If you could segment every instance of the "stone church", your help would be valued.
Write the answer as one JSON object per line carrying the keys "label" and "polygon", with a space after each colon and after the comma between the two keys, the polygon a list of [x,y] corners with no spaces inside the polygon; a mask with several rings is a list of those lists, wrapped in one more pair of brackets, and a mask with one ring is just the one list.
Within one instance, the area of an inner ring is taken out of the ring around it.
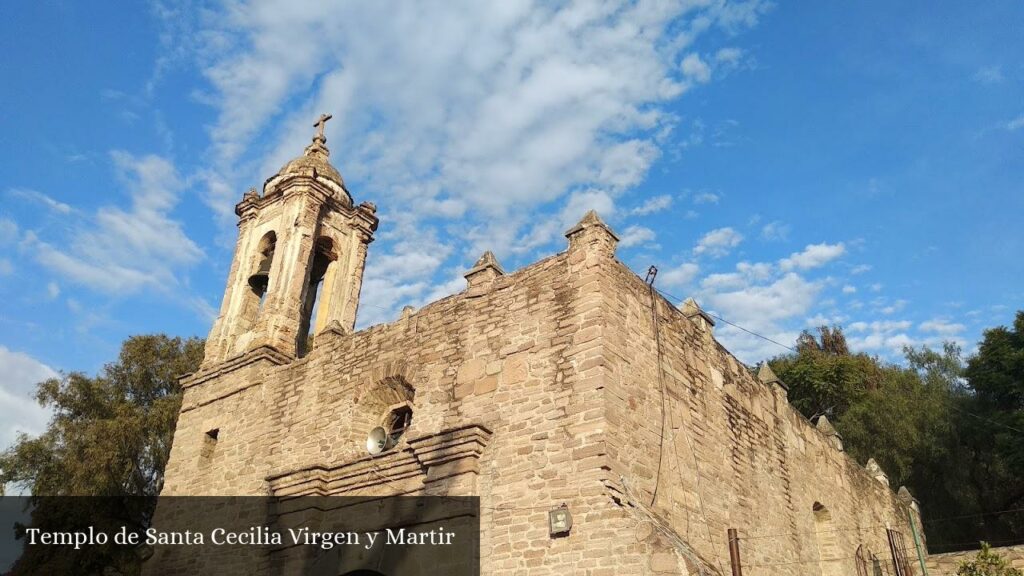
{"label": "stone church", "polygon": [[413,495],[478,496],[480,500],[480,567],[488,575],[552,575],[731,574],[731,551],[737,551],[745,574],[810,575],[908,574],[917,572],[913,522],[920,531],[920,512],[907,490],[894,491],[876,464],[860,465],[844,452],[841,439],[825,418],[813,425],[787,403],[787,387],[764,365],[757,371],[746,366],[715,340],[713,318],[691,300],[677,307],[616,258],[617,235],[592,211],[566,232],[567,249],[510,273],[487,251],[466,274],[465,290],[415,310],[408,306],[393,322],[355,330],[364,264],[378,224],[374,203],[356,201],[329,157],[324,130],[324,116],[310,146],[237,204],[238,238],[220,313],[210,332],[201,370],[183,378],[184,396],[162,495],[374,496]]}

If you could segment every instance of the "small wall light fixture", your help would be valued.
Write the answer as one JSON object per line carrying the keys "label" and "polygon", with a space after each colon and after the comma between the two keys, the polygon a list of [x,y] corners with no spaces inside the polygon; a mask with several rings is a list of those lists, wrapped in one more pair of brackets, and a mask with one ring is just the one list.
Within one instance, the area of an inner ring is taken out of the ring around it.
{"label": "small wall light fixture", "polygon": [[551,537],[558,537],[568,535],[572,527],[573,523],[572,515],[564,503],[559,507],[549,511],[549,532]]}

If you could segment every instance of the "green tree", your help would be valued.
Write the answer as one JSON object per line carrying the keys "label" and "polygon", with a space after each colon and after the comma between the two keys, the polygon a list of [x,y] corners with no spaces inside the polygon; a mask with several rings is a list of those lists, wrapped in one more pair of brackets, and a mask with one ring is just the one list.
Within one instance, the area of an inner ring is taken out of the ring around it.
{"label": "green tree", "polygon": [[[143,527],[151,514],[152,497],[160,493],[182,396],[177,377],[197,370],[203,356],[203,342],[199,339],[172,338],[165,335],[130,336],[123,344],[117,361],[107,364],[94,378],[75,371],[37,384],[36,400],[54,413],[45,432],[38,437],[20,436],[14,445],[0,455],[0,485],[13,483],[30,490],[36,506],[32,515],[32,525],[61,527],[86,515],[87,508],[77,508],[73,519],[66,502],[38,497],[83,496],[109,497],[100,501],[105,513]],[[124,567],[122,560],[105,558],[101,549],[90,564],[67,565],[73,559],[58,556],[23,555],[12,574],[49,573],[92,573],[108,564]]]}
{"label": "green tree", "polygon": [[1007,561],[996,553],[992,551],[988,543],[982,541],[981,549],[976,555],[974,559],[963,561],[957,569],[956,576],[1024,576],[1024,572],[1009,565]]}
{"label": "green tree", "polygon": [[[970,387],[976,395],[976,409],[983,411],[993,425],[994,440],[997,450],[1019,470],[1024,470],[1024,401],[1024,311],[1018,311],[1012,329],[1002,326],[985,331],[983,340],[976,355],[970,359],[966,372]],[[1024,486],[1022,486],[1018,497],[1009,504],[1020,503],[1024,498]]]}
{"label": "green tree", "polygon": [[965,373],[969,394],[961,404],[961,436],[965,447],[970,450],[971,461],[970,468],[972,482],[980,496],[976,507],[982,516],[975,520],[976,528],[986,540],[999,542],[1024,539],[1024,467],[1024,311],[1018,311],[1012,328],[1000,327],[986,330],[976,355],[969,359]]}
{"label": "green tree", "polygon": [[1000,512],[1024,507],[1024,489],[1019,480],[1024,474],[1018,460],[1024,441],[1016,428],[1024,429],[1020,418],[1021,381],[1023,319],[1019,313],[1015,331],[1002,328],[987,331],[978,353],[965,364],[959,347],[948,343],[940,350],[904,348],[905,366],[887,363],[866,355],[849,353],[841,328],[822,327],[816,336],[806,332],[798,339],[796,352],[770,360],[773,371],[788,385],[791,403],[809,419],[826,413],[844,440],[845,449],[861,463],[873,457],[888,474],[892,486],[906,485],[923,504],[929,547],[933,550],[959,549],[972,540],[1007,541],[1024,538],[1024,514]]}
{"label": "green tree", "polygon": [[824,326],[818,329],[818,338],[805,330],[797,340],[797,353],[776,357],[770,361],[771,368],[789,387],[789,401],[811,420],[825,414],[831,421],[839,421],[852,404],[856,403],[869,391],[875,389],[882,383],[883,371],[876,359],[865,354],[850,354],[841,327],[828,328]]}

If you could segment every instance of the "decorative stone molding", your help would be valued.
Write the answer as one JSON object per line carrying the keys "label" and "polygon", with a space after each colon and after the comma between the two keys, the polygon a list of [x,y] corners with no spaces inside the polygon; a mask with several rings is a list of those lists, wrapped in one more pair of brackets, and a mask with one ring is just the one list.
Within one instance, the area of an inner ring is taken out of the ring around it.
{"label": "decorative stone molding", "polygon": [[842,437],[824,414],[818,417],[816,424],[817,430],[825,436],[829,444],[838,451],[843,451]]}
{"label": "decorative stone molding", "polygon": [[504,271],[491,251],[486,251],[476,262],[472,268],[464,274],[468,284],[468,289],[470,293],[475,293],[486,291],[497,278],[504,275]]}
{"label": "decorative stone molding", "polygon": [[685,299],[682,307],[682,311],[685,317],[693,321],[704,333],[710,333],[715,325],[715,323],[711,316],[704,312],[692,297]]}
{"label": "decorative stone molding", "polygon": [[590,210],[577,224],[568,230],[565,234],[569,241],[569,251],[583,250],[587,252],[592,252],[610,257],[614,256],[617,244],[619,240],[618,236],[605,224],[594,210]]}
{"label": "decorative stone molding", "polygon": [[772,370],[767,361],[764,361],[761,365],[757,373],[758,380],[764,384],[769,385],[775,385],[780,387],[783,391],[788,393],[788,387]]}
{"label": "decorative stone molding", "polygon": [[432,482],[454,475],[468,472],[479,473],[478,462],[491,436],[491,432],[480,425],[474,424],[408,440],[408,444],[413,451],[417,459],[427,470],[426,482]]}
{"label": "decorative stone molding", "polygon": [[290,362],[293,358],[268,345],[263,345],[216,365],[211,368],[193,373],[182,377],[180,383],[183,389],[190,388],[261,361],[267,361],[274,365],[282,365]]}
{"label": "decorative stone molding", "polygon": [[404,448],[375,456],[368,456],[332,467],[315,466],[276,475],[266,479],[274,496],[341,495],[376,486],[386,486],[391,494],[399,487],[407,493],[418,491],[426,484],[461,474],[479,474],[478,462],[491,437],[491,431],[478,424],[471,424],[408,440]]}
{"label": "decorative stone molding", "polygon": [[867,471],[873,478],[887,487],[889,486],[889,480],[886,474],[873,458],[869,458],[865,467]]}
{"label": "decorative stone molding", "polygon": [[920,509],[918,500],[914,498],[906,486],[901,485],[897,492],[897,497],[905,504],[909,507],[920,516]]}
{"label": "decorative stone molding", "polygon": [[317,336],[318,338],[329,335],[336,336],[344,336],[350,333],[345,329],[339,321],[335,319],[330,322]]}

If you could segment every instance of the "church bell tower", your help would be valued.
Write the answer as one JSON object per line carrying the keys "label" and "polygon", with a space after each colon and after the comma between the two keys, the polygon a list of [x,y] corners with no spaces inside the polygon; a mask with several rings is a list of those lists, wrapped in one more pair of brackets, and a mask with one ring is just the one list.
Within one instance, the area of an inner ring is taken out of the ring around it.
{"label": "church bell tower", "polygon": [[306,354],[313,336],[336,321],[345,332],[354,328],[367,249],[378,223],[375,205],[367,202],[355,206],[339,171],[330,163],[324,128],[331,115],[322,115],[314,125],[317,133],[302,155],[290,161],[264,183],[262,195],[252,188],[236,207],[239,234],[220,312],[207,339],[204,367],[209,367],[260,348],[270,348],[288,357],[300,357]]}

